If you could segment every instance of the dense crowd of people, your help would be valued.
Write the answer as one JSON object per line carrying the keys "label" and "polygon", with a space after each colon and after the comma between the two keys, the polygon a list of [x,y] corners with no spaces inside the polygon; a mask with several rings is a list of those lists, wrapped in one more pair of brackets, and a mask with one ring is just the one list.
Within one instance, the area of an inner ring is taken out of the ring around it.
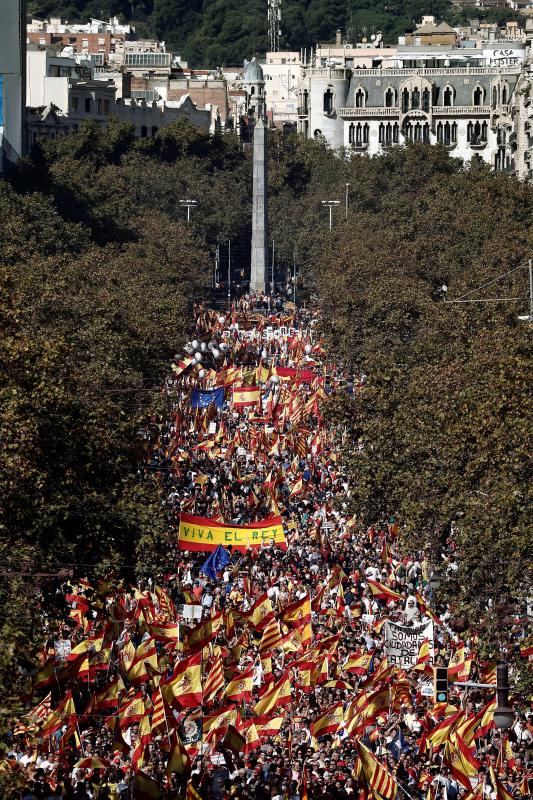
{"label": "dense crowd of people", "polygon": [[[166,492],[169,524],[176,532],[176,550],[165,572],[130,585],[123,580],[92,581],[83,576],[64,587],[70,624],[49,630],[43,649],[43,665],[34,682],[35,708],[12,724],[6,763],[26,776],[25,800],[45,798],[112,799],[155,797],[278,800],[373,798],[377,800],[477,798],[491,800],[530,796],[533,786],[533,715],[526,697],[512,697],[514,715],[507,730],[494,725],[496,665],[478,659],[475,631],[462,632],[449,607],[433,606],[435,552],[401,550],[398,523],[392,516],[363,527],[350,509],[350,480],[339,453],[350,444],[325,409],[335,391],[364,392],[364,374],[352,380],[329,362],[317,334],[316,312],[251,294],[238,300],[227,314],[198,306],[194,337],[174,363],[165,387],[170,413],[157,423],[157,435],[140,473],[158,472]],[[526,616],[511,617],[512,636],[524,659],[533,658]],[[439,570],[453,576],[460,561],[452,531],[439,558]],[[433,666],[447,667],[447,684],[435,691]],[[185,535],[184,520],[192,520],[196,536]]]}

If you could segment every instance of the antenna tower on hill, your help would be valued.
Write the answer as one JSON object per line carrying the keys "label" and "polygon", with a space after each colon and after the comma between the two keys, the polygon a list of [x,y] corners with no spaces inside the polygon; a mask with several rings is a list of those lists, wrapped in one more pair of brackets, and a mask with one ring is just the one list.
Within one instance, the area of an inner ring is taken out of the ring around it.
{"label": "antenna tower on hill", "polygon": [[281,17],[281,0],[267,0],[268,4],[268,17],[269,27],[270,49],[271,52],[279,52],[279,40],[281,33],[280,27]]}

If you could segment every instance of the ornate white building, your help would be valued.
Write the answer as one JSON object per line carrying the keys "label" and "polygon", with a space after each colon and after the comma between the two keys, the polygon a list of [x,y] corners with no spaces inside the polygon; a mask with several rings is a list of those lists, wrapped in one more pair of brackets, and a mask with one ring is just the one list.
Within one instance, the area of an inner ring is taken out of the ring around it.
{"label": "ornate white building", "polygon": [[345,65],[330,66],[317,59],[305,71],[299,88],[298,131],[311,138],[323,137],[334,149],[344,148],[354,154],[378,155],[394,146],[417,141],[443,145],[454,155],[467,161],[476,155],[497,170],[513,171],[523,178],[532,177],[533,161],[531,147],[533,143],[533,77],[531,73],[531,35],[528,40],[505,47],[500,43],[483,47],[398,46],[390,57],[384,49],[381,64],[372,68],[349,68]]}

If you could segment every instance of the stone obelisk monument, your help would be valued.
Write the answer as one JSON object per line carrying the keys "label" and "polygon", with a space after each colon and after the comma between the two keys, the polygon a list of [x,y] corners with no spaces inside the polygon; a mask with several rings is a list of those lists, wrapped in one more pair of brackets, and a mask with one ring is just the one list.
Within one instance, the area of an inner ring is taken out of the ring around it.
{"label": "stone obelisk monument", "polygon": [[267,188],[268,147],[267,138],[267,128],[260,112],[254,129],[253,144],[253,198],[252,221],[251,270],[250,291],[265,292],[268,281],[268,211]]}

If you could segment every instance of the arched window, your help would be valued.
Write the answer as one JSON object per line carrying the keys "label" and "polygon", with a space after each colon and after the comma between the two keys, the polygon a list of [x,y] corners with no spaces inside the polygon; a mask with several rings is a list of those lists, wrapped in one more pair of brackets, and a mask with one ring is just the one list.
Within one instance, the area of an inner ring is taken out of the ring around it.
{"label": "arched window", "polygon": [[356,146],[361,147],[362,145],[362,127],[360,123],[357,125],[356,132]]}
{"label": "arched window", "polygon": [[304,89],[303,96],[303,110],[304,114],[308,114],[308,91]]}
{"label": "arched window", "polygon": [[363,143],[368,145],[369,141],[369,124],[365,123],[363,127]]}
{"label": "arched window", "polygon": [[388,147],[392,145],[392,126],[389,122],[386,127],[385,134],[385,143]]}
{"label": "arched window", "polygon": [[409,93],[406,87],[402,92],[402,113],[406,113],[408,111],[409,107]]}
{"label": "arched window", "polygon": [[355,138],[355,126],[352,122],[349,127],[349,142],[350,144],[354,144]]}
{"label": "arched window", "polygon": [[482,106],[484,101],[485,96],[485,92],[481,86],[477,86],[473,93],[473,106]]}
{"label": "arched window", "polygon": [[148,133],[147,128],[148,127],[143,125],[142,127],[141,125],[141,136],[142,138],[147,137]]}
{"label": "arched window", "polygon": [[365,107],[366,101],[366,92],[362,88],[358,88],[355,94],[355,108],[361,108]]}
{"label": "arched window", "polygon": [[456,142],[457,144],[457,124],[454,122],[451,126],[451,142],[455,144]]}
{"label": "arched window", "polygon": [[393,143],[399,143],[399,125],[400,124],[396,123],[393,126]]}
{"label": "arched window", "polygon": [[251,96],[255,95],[255,86],[251,86],[250,90],[250,94]]}
{"label": "arched window", "polygon": [[419,109],[420,107],[420,92],[418,88],[415,88],[412,93],[411,98],[411,108],[414,109]]}
{"label": "arched window", "polygon": [[379,126],[379,142],[382,146],[384,144],[384,140],[385,132],[384,125],[381,123]]}
{"label": "arched window", "polygon": [[429,112],[430,108],[430,91],[427,87],[423,90],[422,97],[422,110],[425,112]]}
{"label": "arched window", "polygon": [[445,147],[446,146],[450,146],[451,142],[451,130],[450,125],[447,121],[444,125],[444,136],[443,138]]}
{"label": "arched window", "polygon": [[443,144],[443,125],[440,121],[437,126],[437,139],[438,143]]}
{"label": "arched window", "polygon": [[504,84],[502,90],[502,104],[505,105],[508,103],[508,88],[506,84]]}
{"label": "arched window", "polygon": [[469,122],[467,126],[467,140],[470,144],[472,142],[473,132],[473,123]]}
{"label": "arched window", "polygon": [[443,106],[449,107],[453,105],[454,93],[451,87],[447,86],[443,94]]}
{"label": "arched window", "polygon": [[405,130],[404,137],[406,141],[412,141],[413,139],[413,128],[412,123],[409,122],[405,127]]}
{"label": "arched window", "polygon": [[394,107],[395,103],[395,92],[393,88],[389,87],[386,92],[385,95],[385,107]]}
{"label": "arched window", "polygon": [[486,142],[487,140],[488,126],[486,122],[483,122],[481,136],[483,141]]}
{"label": "arched window", "polygon": [[333,110],[333,94],[329,88],[323,95],[323,112],[326,114],[330,114]]}
{"label": "arched window", "polygon": [[425,123],[423,127],[423,142],[429,145],[430,141],[430,133],[429,124]]}
{"label": "arched window", "polygon": [[498,96],[498,94],[496,86],[494,86],[492,90],[492,109],[496,108]]}

